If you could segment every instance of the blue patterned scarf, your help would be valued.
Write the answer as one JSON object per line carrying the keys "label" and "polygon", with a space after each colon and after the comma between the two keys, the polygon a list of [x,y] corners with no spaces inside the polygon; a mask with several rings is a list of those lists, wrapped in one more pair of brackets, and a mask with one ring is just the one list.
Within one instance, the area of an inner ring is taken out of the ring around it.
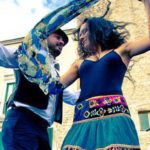
{"label": "blue patterned scarf", "polygon": [[22,72],[27,79],[31,82],[38,84],[42,91],[46,94],[48,94],[48,88],[49,84],[53,81],[57,81],[59,79],[57,78],[53,78],[51,77],[50,64],[50,57],[48,56],[47,37],[53,32],[58,29],[62,26],[70,21],[77,16],[82,13],[82,11],[99,1],[100,0],[73,0],[67,4],[55,10],[47,15],[38,22],[35,26],[27,35],[23,40],[17,52],[18,53],[18,57],[19,67]]}

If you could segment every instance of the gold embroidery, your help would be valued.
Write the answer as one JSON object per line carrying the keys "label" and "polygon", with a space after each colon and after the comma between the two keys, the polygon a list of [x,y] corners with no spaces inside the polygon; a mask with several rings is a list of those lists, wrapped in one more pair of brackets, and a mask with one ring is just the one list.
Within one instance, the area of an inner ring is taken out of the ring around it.
{"label": "gold embroidery", "polygon": [[78,104],[77,108],[79,109],[77,110],[81,110],[83,108],[83,104]]}
{"label": "gold embroidery", "polygon": [[89,117],[90,113],[89,111],[85,111],[84,113],[84,117],[87,118]]}
{"label": "gold embroidery", "polygon": [[[131,145],[119,144],[112,144],[104,148],[98,148],[95,150],[108,150],[110,148],[117,148],[115,147],[122,148],[132,148],[133,150],[136,149],[140,149],[140,146]],[[66,150],[64,149],[69,148],[67,150],[71,149],[72,147],[73,149],[74,150],[87,150],[89,149],[84,149],[79,146],[67,145],[66,144],[63,148],[63,150]]]}

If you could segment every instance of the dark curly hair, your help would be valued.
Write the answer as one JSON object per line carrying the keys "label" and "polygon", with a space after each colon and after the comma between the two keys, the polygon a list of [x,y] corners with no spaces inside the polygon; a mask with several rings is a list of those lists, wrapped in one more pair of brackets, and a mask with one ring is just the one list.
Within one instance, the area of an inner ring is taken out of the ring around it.
{"label": "dark curly hair", "polygon": [[89,56],[94,54],[96,51],[94,52],[93,50],[92,52],[88,50],[83,47],[81,41],[80,43],[79,34],[80,28],[82,24],[87,23],[87,29],[88,27],[90,41],[93,41],[94,45],[100,44],[102,49],[102,51],[107,50],[114,49],[118,48],[121,44],[125,43],[127,38],[129,34],[129,33],[125,27],[130,23],[119,22],[115,22],[107,20],[102,17],[92,17],[90,18],[85,18],[77,30],[74,31],[75,40],[76,40],[79,42],[78,53],[80,57],[81,58],[85,58]]}

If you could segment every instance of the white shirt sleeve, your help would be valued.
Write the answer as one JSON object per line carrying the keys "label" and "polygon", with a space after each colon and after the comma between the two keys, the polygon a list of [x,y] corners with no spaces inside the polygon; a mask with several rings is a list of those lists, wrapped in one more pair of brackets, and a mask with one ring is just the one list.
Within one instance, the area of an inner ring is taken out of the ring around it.
{"label": "white shirt sleeve", "polygon": [[7,68],[18,68],[17,55],[15,52],[16,52],[16,49],[8,49],[1,44],[0,45],[0,66]]}
{"label": "white shirt sleeve", "polygon": [[63,102],[64,102],[71,105],[75,105],[78,99],[80,94],[80,90],[75,92],[72,92],[66,89],[63,91]]}

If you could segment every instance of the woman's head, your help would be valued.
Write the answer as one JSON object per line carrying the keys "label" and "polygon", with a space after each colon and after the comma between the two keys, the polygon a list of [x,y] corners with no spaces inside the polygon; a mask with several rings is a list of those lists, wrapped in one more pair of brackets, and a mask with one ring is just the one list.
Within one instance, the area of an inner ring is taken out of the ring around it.
{"label": "woman's head", "polygon": [[92,39],[91,37],[90,39],[90,34],[88,25],[85,21],[80,27],[79,34],[79,39],[80,43],[84,49],[88,50],[86,51],[92,51],[90,52],[94,51],[95,48],[92,47],[96,45],[94,43]]}
{"label": "woman's head", "polygon": [[77,32],[77,39],[79,42],[79,47],[78,52],[80,57],[84,58],[93,54],[97,52],[97,48],[100,47],[102,51],[112,49],[114,49],[118,47],[125,42],[126,38],[128,34],[127,29],[126,31],[125,26],[128,24],[122,23],[109,21],[101,17],[97,18],[95,17],[91,17],[93,18],[86,18],[81,24],[79,28],[79,29],[76,30],[75,35]]}

